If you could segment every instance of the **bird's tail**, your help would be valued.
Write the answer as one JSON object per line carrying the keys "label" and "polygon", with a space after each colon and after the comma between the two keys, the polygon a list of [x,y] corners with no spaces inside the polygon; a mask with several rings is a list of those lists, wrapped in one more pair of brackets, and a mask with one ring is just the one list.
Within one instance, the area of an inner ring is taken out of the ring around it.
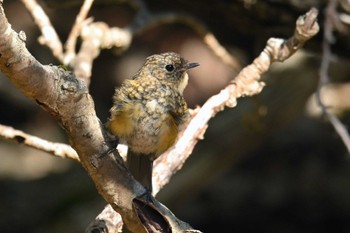
{"label": "bird's tail", "polygon": [[131,151],[129,151],[127,157],[127,162],[128,168],[131,173],[137,181],[141,183],[151,194],[152,192],[152,176],[153,164],[153,160],[151,160],[149,155],[143,154],[138,154],[134,153]]}

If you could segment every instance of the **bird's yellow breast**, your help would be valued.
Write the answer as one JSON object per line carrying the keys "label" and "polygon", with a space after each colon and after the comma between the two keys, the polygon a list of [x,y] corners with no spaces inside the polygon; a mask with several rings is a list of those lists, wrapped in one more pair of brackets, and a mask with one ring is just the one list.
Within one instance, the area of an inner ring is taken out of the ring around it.
{"label": "bird's yellow breast", "polygon": [[178,126],[175,120],[171,114],[167,114],[161,126],[159,135],[159,139],[157,147],[157,151],[156,154],[159,155],[166,151],[169,148],[173,145],[177,137],[178,133]]}
{"label": "bird's yellow breast", "polygon": [[165,151],[174,144],[175,141],[178,134],[178,125],[173,116],[165,111],[164,106],[158,104],[153,100],[145,104],[137,102],[129,103],[125,103],[117,108],[112,109],[113,114],[109,122],[108,126],[111,132],[121,138],[126,140],[131,150],[136,153],[150,154],[154,154],[154,159]]}
{"label": "bird's yellow breast", "polygon": [[145,117],[145,113],[143,112],[141,103],[124,102],[121,106],[118,107],[114,106],[111,110],[111,112],[113,112],[112,116],[108,124],[108,127],[112,133],[116,135],[121,138],[126,138],[132,136],[135,130],[135,127],[137,127],[137,123],[138,119]]}

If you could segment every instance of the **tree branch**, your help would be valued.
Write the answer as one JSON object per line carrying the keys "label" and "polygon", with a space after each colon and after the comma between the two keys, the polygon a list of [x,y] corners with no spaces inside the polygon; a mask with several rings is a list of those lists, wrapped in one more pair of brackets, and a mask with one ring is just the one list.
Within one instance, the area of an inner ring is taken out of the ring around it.
{"label": "tree branch", "polygon": [[65,47],[66,51],[65,53],[64,64],[70,64],[72,60],[73,60],[75,56],[76,42],[79,35],[84,25],[84,22],[93,3],[93,0],[85,0],[81,8],[79,13],[76,18],[75,22],[66,42]]}
{"label": "tree branch", "polygon": [[201,38],[203,42],[222,62],[230,67],[234,70],[238,71],[241,66],[240,62],[226,50],[226,48],[222,46],[216,38],[205,25],[196,19],[191,16],[182,14],[166,13],[168,14],[160,14],[152,16],[148,16],[142,25],[137,25],[140,26],[133,29],[134,33],[141,33],[154,27],[164,24],[168,24],[181,23],[189,27]]}
{"label": "tree branch", "polygon": [[29,12],[32,16],[36,24],[37,24],[41,31],[42,36],[39,37],[39,42],[40,44],[45,45],[49,48],[50,48],[53,53],[54,56],[59,60],[63,62],[63,47],[61,42],[57,34],[48,17],[45,13],[42,8],[36,1],[37,0],[22,0],[23,4],[25,5]]}
{"label": "tree branch", "polygon": [[328,5],[326,9],[326,16],[324,26],[324,30],[322,46],[323,53],[322,58],[321,64],[319,72],[320,77],[318,87],[316,94],[316,99],[319,106],[322,112],[328,119],[339,136],[343,142],[349,154],[350,154],[350,137],[349,133],[346,128],[342,123],[329,109],[323,102],[321,95],[321,89],[325,84],[329,82],[328,70],[331,60],[332,55],[331,50],[330,44],[334,42],[334,38],[333,33],[334,28],[338,28],[338,30],[342,28],[339,24],[340,24],[339,19],[337,19],[336,9],[338,4],[338,0],[331,0]]}
{"label": "tree branch", "polygon": [[65,144],[61,143],[54,143],[25,133],[23,131],[17,130],[11,127],[0,124],[0,137],[5,138],[3,139],[13,140],[17,142],[25,145],[51,154],[57,157],[73,159],[73,160],[80,161],[78,156],[75,150],[71,147]]}
{"label": "tree branch", "polygon": [[83,41],[80,49],[78,53],[75,58],[73,66],[75,74],[79,79],[84,80],[87,85],[89,85],[90,81],[92,67],[93,61],[100,53],[101,49],[105,49],[115,47],[119,48],[123,50],[129,47],[132,39],[132,33],[127,29],[123,29],[115,27],[111,28],[105,23],[101,22],[93,22],[95,23],[86,24],[83,28],[81,34]]}
{"label": "tree branch", "polygon": [[251,96],[260,93],[265,84],[260,81],[262,75],[267,71],[272,63],[276,61],[282,62],[291,56],[308,40],[318,33],[319,28],[316,19],[318,13],[316,9],[311,9],[305,16],[301,16],[297,21],[297,26],[294,35],[287,40],[273,38],[269,39],[265,48],[261,54],[254,60],[252,64],[246,67],[232,80],[230,84],[220,91],[220,93],[209,98],[192,119],[187,127],[173,148],[159,158],[155,163],[156,166],[154,170],[156,182],[155,181],[154,189],[156,192],[169,181],[172,175],[178,171],[182,166],[184,162],[191,153],[198,140],[202,139],[208,125],[209,120],[215,116],[219,112],[223,110],[225,106],[230,107],[235,107],[237,103],[237,98],[244,96]]}
{"label": "tree branch", "polygon": [[[13,31],[5,16],[2,4],[0,4],[0,70],[11,80],[14,85],[26,95],[37,103],[57,120],[66,131],[72,146],[77,152],[82,164],[95,184],[97,189],[101,195],[114,209],[120,213],[126,226],[133,232],[146,232],[138,216],[145,214],[151,209],[162,216],[162,220],[154,219],[166,223],[171,232],[190,232],[194,230],[187,224],[178,219],[167,209],[153,198],[151,203],[145,196],[146,190],[131,176],[119,154],[108,153],[111,147],[106,144],[109,140],[102,125],[96,115],[93,101],[84,82],[78,79],[70,72],[55,66],[46,66],[39,63],[29,52],[25,46],[25,37],[23,32],[17,33]],[[144,203],[145,208],[141,208],[138,203]]]}

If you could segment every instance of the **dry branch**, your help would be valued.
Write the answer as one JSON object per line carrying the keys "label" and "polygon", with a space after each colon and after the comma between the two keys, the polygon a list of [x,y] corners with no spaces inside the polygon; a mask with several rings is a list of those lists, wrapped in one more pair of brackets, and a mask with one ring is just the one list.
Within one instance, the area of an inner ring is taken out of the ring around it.
{"label": "dry branch", "polygon": [[335,28],[341,31],[343,27],[338,18],[336,10],[337,9],[338,1],[336,0],[331,0],[328,5],[326,9],[326,18],[324,24],[324,30],[322,46],[323,51],[321,64],[319,72],[320,77],[319,82],[318,89],[315,96],[318,104],[321,109],[322,113],[326,116],[341,139],[346,147],[349,154],[350,154],[350,137],[349,133],[346,128],[333,112],[332,113],[324,103],[321,97],[321,88],[326,84],[330,82],[328,74],[328,69],[331,62],[332,53],[330,44],[332,44],[334,40],[333,32]]}
{"label": "dry branch", "polygon": [[105,23],[101,22],[93,22],[85,25],[81,33],[83,41],[80,49],[73,62],[74,72],[77,78],[84,80],[87,85],[89,85],[91,76],[91,72],[94,59],[97,57],[102,49],[106,49],[114,47],[122,49],[128,48],[131,42],[132,35],[128,29],[123,29],[115,27],[111,28]]}
{"label": "dry branch", "polygon": [[138,25],[139,27],[133,29],[133,33],[141,33],[154,27],[164,24],[168,24],[181,23],[187,26],[193,30],[202,40],[205,45],[225,64],[233,69],[238,71],[241,66],[240,62],[226,50],[226,48],[221,45],[217,39],[209,29],[201,22],[191,16],[182,14],[172,14],[161,14],[152,16],[148,16],[147,20],[144,21],[142,25]]}
{"label": "dry branch", "polygon": [[93,3],[93,0],[85,0],[81,8],[79,13],[76,18],[75,22],[66,42],[65,47],[66,51],[65,53],[64,64],[70,64],[71,62],[74,58],[76,53],[75,54],[76,42],[78,37],[84,25],[84,22]]}
{"label": "dry branch", "polygon": [[[245,96],[249,96],[257,94],[262,90],[264,83],[260,82],[261,75],[268,70],[272,62],[279,61],[283,61],[287,59],[297,51],[303,44],[317,33],[319,29],[316,19],[318,13],[316,9],[312,9],[306,14],[306,18],[303,16],[298,19],[295,33],[291,38],[286,41],[282,39],[277,39],[273,38],[269,39],[263,52],[254,60],[252,64],[246,67],[233,79],[231,83],[216,95],[209,98],[206,102],[193,118],[176,144],[171,150],[156,161],[155,174],[155,178],[163,177],[163,180],[155,182],[161,186],[155,185],[154,189],[157,190],[169,181],[171,175],[181,168],[183,163],[191,153],[195,145],[205,132],[209,120],[213,117],[226,106],[231,107],[235,107],[238,97]],[[180,160],[176,163],[173,161]],[[167,169],[162,168],[167,167]]]}
{"label": "dry branch", "polygon": [[22,1],[32,16],[36,24],[37,24],[41,31],[42,36],[40,37],[39,38],[39,42],[44,45],[45,45],[49,48],[50,48],[53,53],[53,55],[61,61],[63,61],[63,47],[61,42],[57,34],[48,17],[45,13],[43,9],[41,7],[36,1],[37,0],[22,0]]}
{"label": "dry branch", "polygon": [[68,145],[61,143],[56,143],[41,139],[41,138],[27,134],[19,130],[17,130],[9,126],[1,125],[0,123],[0,137],[7,139],[13,140],[17,142],[25,145],[29,147],[43,151],[53,155],[57,157],[64,158],[72,159],[78,161],[79,161],[79,157],[74,149]]}
{"label": "dry branch", "polygon": [[[113,156],[110,152],[110,146],[106,144],[109,140],[102,125],[96,115],[93,101],[84,82],[78,79],[70,72],[55,66],[46,66],[41,64],[30,54],[25,45],[25,39],[24,32],[16,33],[8,22],[1,3],[0,6],[0,70],[11,80],[13,84],[27,96],[38,104],[58,121],[66,131],[71,145],[77,152],[82,164],[92,179],[101,195],[114,209],[120,213],[126,226],[133,232],[146,232],[137,215],[145,214],[150,208],[162,216],[161,220],[174,232],[189,232],[194,231],[189,225],[176,218],[173,214],[155,199],[149,200],[145,194],[146,190],[130,175],[121,157],[115,151]],[[138,212],[133,208],[140,202],[149,208],[138,208]]]}

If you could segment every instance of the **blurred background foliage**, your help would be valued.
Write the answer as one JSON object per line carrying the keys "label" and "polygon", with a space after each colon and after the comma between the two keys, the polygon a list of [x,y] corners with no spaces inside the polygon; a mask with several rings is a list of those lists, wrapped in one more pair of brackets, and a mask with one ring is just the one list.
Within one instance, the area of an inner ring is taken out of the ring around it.
{"label": "blurred background foliage", "polygon": [[[159,194],[160,200],[170,208],[178,217],[204,232],[238,232],[242,233],[259,232],[309,232],[350,232],[350,171],[349,154],[330,124],[320,115],[310,114],[309,102],[318,85],[322,35],[322,29],[318,36],[307,43],[304,49],[282,64],[274,64],[263,78],[267,85],[259,96],[239,99],[237,108],[225,110],[212,119],[204,138],[197,146],[185,166]],[[103,208],[105,202],[98,194],[82,167],[76,162],[55,158],[42,152],[0,139],[0,230],[7,233],[28,232],[39,233],[82,232],[88,224]],[[190,83],[184,95],[192,108],[204,103],[206,99],[220,90],[238,71],[224,65],[202,42],[196,33],[188,26],[178,23],[156,26],[135,36],[130,48],[124,52],[104,49],[94,63],[90,90],[94,99],[97,113],[103,123],[108,118],[114,87],[119,85],[123,79],[132,77],[148,55],[168,51],[178,52],[189,60],[198,62],[202,65],[190,73]],[[268,38],[273,37],[286,38],[293,34],[296,18],[313,6],[319,9],[321,27],[324,19],[323,12],[328,1],[319,0],[293,1],[265,0],[216,1],[204,0],[176,0],[170,1],[150,0],[144,2],[153,13],[168,12],[186,13],[203,22],[243,66],[250,63],[263,49]],[[0,122],[51,141],[68,143],[65,134],[56,122],[33,102],[27,99],[13,86],[7,78],[0,74]],[[31,53],[42,63],[59,65],[49,50],[38,43],[39,30],[20,1],[4,0],[4,10],[15,31],[23,30],[27,36],[27,45]],[[135,15],[134,5],[127,0],[111,1],[96,1],[89,15],[97,21],[105,21],[111,26],[126,27]],[[40,2],[50,18],[62,41],[66,40],[82,1],[45,0]],[[349,58],[350,39],[348,33],[336,33],[335,43],[332,47],[336,57],[330,68],[330,76],[333,82],[341,84],[349,82],[350,65]],[[341,108],[338,113],[345,126],[350,124],[349,111]]]}

